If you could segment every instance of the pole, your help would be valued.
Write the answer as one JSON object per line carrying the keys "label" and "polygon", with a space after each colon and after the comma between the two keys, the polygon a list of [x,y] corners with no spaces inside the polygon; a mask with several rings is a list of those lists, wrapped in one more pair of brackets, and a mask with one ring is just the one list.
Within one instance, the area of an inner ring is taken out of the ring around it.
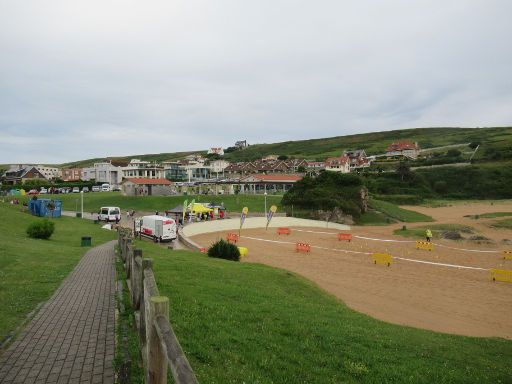
{"label": "pole", "polygon": [[[267,210],[267,193],[265,189],[264,195],[264,199],[265,211],[264,210],[266,216]],[[265,187],[266,189],[266,184]]]}
{"label": "pole", "polygon": [[83,197],[84,193],[83,191],[79,192],[81,193],[81,218],[83,219],[84,212],[83,211]]}

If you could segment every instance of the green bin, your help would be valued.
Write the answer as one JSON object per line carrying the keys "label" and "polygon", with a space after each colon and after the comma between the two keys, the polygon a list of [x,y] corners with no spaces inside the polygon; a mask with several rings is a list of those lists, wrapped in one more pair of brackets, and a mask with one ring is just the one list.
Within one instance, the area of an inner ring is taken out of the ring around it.
{"label": "green bin", "polygon": [[89,236],[83,236],[85,237],[81,237],[81,246],[84,247],[91,246],[92,242],[92,238]]}
{"label": "green bin", "polygon": [[81,212],[76,212],[76,216],[77,218],[81,218],[82,216]]}

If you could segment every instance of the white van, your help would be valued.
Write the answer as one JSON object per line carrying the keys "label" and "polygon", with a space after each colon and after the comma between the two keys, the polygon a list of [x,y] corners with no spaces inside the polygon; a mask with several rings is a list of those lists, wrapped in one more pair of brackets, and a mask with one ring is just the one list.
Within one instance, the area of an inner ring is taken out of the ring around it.
{"label": "white van", "polygon": [[171,241],[175,240],[177,237],[177,226],[175,220],[164,216],[154,215],[145,216],[135,219],[135,234],[138,235],[150,238],[156,242]]}
{"label": "white van", "polygon": [[121,220],[121,212],[119,207],[101,207],[99,212],[98,219],[98,220],[103,221],[109,222],[110,221],[115,221],[117,222]]}
{"label": "white van", "polygon": [[106,183],[104,184],[102,184],[101,189],[103,192],[107,192],[111,191],[110,184]]}

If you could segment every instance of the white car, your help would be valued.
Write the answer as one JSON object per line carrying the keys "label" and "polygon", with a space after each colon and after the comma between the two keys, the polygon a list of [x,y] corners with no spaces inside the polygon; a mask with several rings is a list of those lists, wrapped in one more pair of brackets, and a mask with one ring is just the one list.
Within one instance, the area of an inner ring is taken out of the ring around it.
{"label": "white car", "polygon": [[73,193],[80,193],[80,191],[79,187],[73,187],[72,192]]}
{"label": "white car", "polygon": [[101,191],[101,187],[99,186],[92,186],[92,192],[99,192]]}
{"label": "white car", "polygon": [[42,194],[47,194],[48,192],[47,188],[43,187],[41,187],[40,192]]}

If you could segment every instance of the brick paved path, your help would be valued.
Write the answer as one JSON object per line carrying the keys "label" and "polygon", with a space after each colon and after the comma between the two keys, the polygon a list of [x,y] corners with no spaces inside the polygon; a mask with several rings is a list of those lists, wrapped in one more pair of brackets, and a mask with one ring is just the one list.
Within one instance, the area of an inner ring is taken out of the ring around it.
{"label": "brick paved path", "polygon": [[87,251],[73,271],[10,347],[0,358],[0,383],[113,383],[114,377],[112,363],[114,355],[115,311],[115,289],[114,242],[110,242]]}

